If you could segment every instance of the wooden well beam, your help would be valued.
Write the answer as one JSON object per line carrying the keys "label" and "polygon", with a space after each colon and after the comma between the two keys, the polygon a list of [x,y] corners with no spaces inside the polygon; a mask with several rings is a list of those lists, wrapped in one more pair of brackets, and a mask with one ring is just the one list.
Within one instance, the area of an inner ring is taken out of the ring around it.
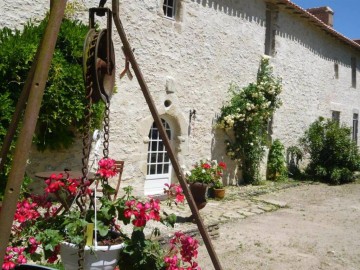
{"label": "wooden well beam", "polygon": [[[41,43],[38,49],[38,60],[32,64],[35,65],[34,75],[29,73],[28,77],[31,83],[27,105],[25,111],[23,123],[15,148],[12,165],[5,190],[4,198],[2,208],[0,215],[0,266],[3,264],[6,248],[8,244],[19,195],[25,172],[26,165],[29,154],[42,100],[47,79],[57,39],[64,13],[67,0],[56,0],[53,4],[50,14],[48,23]],[[23,92],[27,91],[25,88]]]}
{"label": "wooden well beam", "polygon": [[119,0],[112,0],[112,9],[114,21],[122,42],[125,55],[128,59],[134,72],[140,86],[153,118],[161,136],[175,172],[181,186],[199,230],[208,251],[210,257],[216,270],[222,270],[219,260],[210,239],[210,237],[205,227],[199,212],[185,180],[185,178],[179,163],[172,149],[168,138],[160,117],[143,76],[127,38],[118,13],[119,11]]}

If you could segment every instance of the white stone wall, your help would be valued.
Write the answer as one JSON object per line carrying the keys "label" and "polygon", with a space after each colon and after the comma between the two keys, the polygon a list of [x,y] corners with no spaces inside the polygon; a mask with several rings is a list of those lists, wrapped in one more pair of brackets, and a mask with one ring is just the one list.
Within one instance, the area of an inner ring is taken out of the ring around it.
{"label": "white stone wall", "polygon": [[7,27],[12,29],[16,28],[21,30],[23,26],[30,19],[34,21],[38,20],[43,18],[44,14],[49,10],[50,6],[49,1],[41,0],[26,0],[22,1],[4,0],[0,0],[0,9],[1,13],[0,24],[0,28]]}
{"label": "white stone wall", "polygon": [[[280,12],[278,24],[279,28],[276,38],[276,54],[272,62],[274,66],[274,72],[283,79],[284,88],[281,97],[284,105],[276,112],[274,119],[274,137],[280,138],[287,148],[298,143],[298,138],[302,136],[305,129],[320,116],[331,118],[331,110],[340,111],[340,121],[348,126],[352,126],[353,113],[360,110],[360,85],[352,89],[351,82],[351,57],[357,57],[357,78],[359,82],[359,53],[343,43],[329,36],[322,30],[311,25],[302,19],[284,12]],[[335,79],[334,63],[339,62],[339,78]]]}
{"label": "white stone wall", "polygon": [[[172,143],[181,164],[189,168],[195,162],[202,158],[223,159],[230,165],[226,178],[227,184],[237,184],[235,166],[224,154],[224,139],[227,135],[213,128],[214,120],[222,105],[228,98],[227,88],[232,81],[243,87],[255,80],[260,58],[264,51],[265,33],[265,2],[261,0],[216,1],[212,0],[205,1],[185,0],[181,1],[180,10],[176,21],[164,18],[162,12],[162,0],[144,0],[140,1],[120,1],[120,15],[129,40],[159,112],[170,124],[175,134]],[[290,14],[286,11],[280,11],[278,22],[279,29],[276,38],[276,54],[272,60],[275,73],[283,78],[284,90],[282,94],[283,106],[275,113],[273,138],[280,138],[286,147],[296,144],[298,139],[309,124],[319,116],[330,116],[330,110],[341,110],[341,120],[351,125],[353,109],[360,110],[360,83],[357,89],[351,88],[351,79],[350,58],[352,54],[358,57],[358,66],[360,61],[359,52],[353,51],[346,45],[330,37],[304,20]],[[123,177],[125,183],[136,186],[136,193],[142,194],[146,172],[148,133],[153,121],[139,86],[135,77],[131,82],[127,77],[117,81],[117,92],[111,100],[111,132],[110,157],[125,161]],[[61,169],[67,164],[76,169],[80,167],[81,143],[77,143],[68,155],[48,152],[42,154],[32,150],[28,171],[32,173],[50,168]],[[47,1],[26,1],[14,0],[6,2],[6,13],[12,13],[0,18],[0,26],[8,25],[16,28],[27,20],[29,14],[38,16],[48,5]],[[120,42],[114,27],[114,40],[118,74],[123,69],[124,63]],[[340,79],[334,80],[334,58],[339,61]],[[196,117],[189,122],[189,110],[196,110]],[[27,14],[13,12],[21,4],[23,10],[28,10]],[[164,107],[165,100],[171,101],[171,107]],[[86,20],[87,14],[83,13],[78,16]],[[17,19],[10,19],[19,14]]]}
{"label": "white stone wall", "polygon": [[[263,18],[264,3],[260,1],[245,2],[240,0],[231,8],[216,6],[204,6],[196,1],[182,1],[180,21],[173,21],[163,17],[162,12],[162,4],[158,1],[148,1],[142,6],[135,2],[127,3],[123,2],[121,6],[121,13],[126,15],[123,23],[138,61],[158,109],[162,114],[169,113],[173,118],[172,124],[176,124],[182,127],[177,134],[181,139],[174,142],[180,162],[188,167],[201,158],[224,158],[223,137],[214,137],[213,124],[214,119],[227,96],[227,90],[230,82],[235,81],[240,84],[244,85],[254,80],[263,46],[264,33]],[[113,116],[120,124],[113,131],[113,138],[117,143],[113,150],[118,157],[126,156],[126,164],[130,164],[133,173],[130,174],[140,186],[145,176],[147,144],[143,140],[148,134],[152,121],[142,122],[141,119],[149,117],[149,112],[142,95],[136,82],[129,83],[124,79],[124,89],[120,85],[119,94],[115,96],[113,101],[114,107]],[[167,111],[163,104],[165,100],[170,100],[172,104],[170,110],[175,110],[176,114]],[[189,123],[189,111],[196,109],[196,118]],[[166,84],[170,81],[173,87],[172,93],[166,92]],[[252,36],[254,32],[263,34]],[[129,105],[137,109],[131,111]]]}

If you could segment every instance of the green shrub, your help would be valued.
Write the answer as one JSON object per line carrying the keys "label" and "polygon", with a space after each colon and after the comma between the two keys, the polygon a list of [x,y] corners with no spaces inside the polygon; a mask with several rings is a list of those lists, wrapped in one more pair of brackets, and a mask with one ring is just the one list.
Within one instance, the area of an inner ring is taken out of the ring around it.
{"label": "green shrub", "polygon": [[340,126],[336,121],[326,120],[321,117],[313,123],[312,123],[301,140],[301,142],[306,152],[310,154],[310,161],[307,168],[307,173],[327,183],[334,184],[340,184],[353,181],[353,173],[360,168],[360,157],[357,146],[351,139],[351,130],[344,125]]}
{"label": "green shrub", "polygon": [[267,175],[269,180],[277,181],[286,179],[287,177],[287,170],[285,156],[285,149],[283,145],[278,138],[271,145],[268,157],[267,168]]}

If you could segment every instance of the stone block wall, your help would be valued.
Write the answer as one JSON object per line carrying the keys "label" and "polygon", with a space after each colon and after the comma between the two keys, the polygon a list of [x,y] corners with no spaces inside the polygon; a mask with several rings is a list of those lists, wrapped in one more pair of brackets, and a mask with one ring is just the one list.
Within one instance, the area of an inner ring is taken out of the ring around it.
{"label": "stone block wall", "polygon": [[[273,125],[274,137],[281,139],[286,147],[297,144],[298,140],[303,134],[305,129],[320,116],[331,119],[331,111],[340,111],[340,121],[351,127],[353,114],[360,110],[360,87],[355,88],[351,87],[351,57],[360,57],[360,51],[352,49],[300,18],[285,12],[279,12],[279,27],[276,37],[276,54],[272,61],[275,73],[283,79],[284,90],[281,96],[283,103],[282,107],[276,112]],[[334,66],[336,62],[339,67],[339,78],[335,77]],[[360,74],[358,65],[357,76]]]}
{"label": "stone block wall", "polygon": [[[248,0],[229,1],[211,0],[206,1],[190,0],[180,0],[179,12],[174,21],[163,16],[162,0],[146,0],[144,1],[120,1],[120,15],[126,33],[160,115],[168,122],[174,133],[172,144],[179,160],[186,170],[195,162],[205,158],[224,160],[230,166],[224,180],[228,184],[236,184],[238,180],[237,166],[226,157],[223,142],[227,135],[213,127],[221,107],[229,98],[227,91],[230,83],[234,82],[242,87],[255,80],[261,56],[264,52],[265,34],[265,0]],[[331,110],[341,111],[341,121],[351,126],[353,112],[360,110],[360,85],[357,89],[351,88],[351,75],[350,60],[352,56],[360,59],[359,50],[353,49],[286,9],[280,8],[275,39],[275,54],[271,61],[274,67],[274,72],[283,79],[282,107],[275,113],[273,127],[273,138],[278,138],[288,147],[294,145],[307,127],[319,116],[331,117]],[[153,121],[142,93],[136,79],[131,80],[126,77],[121,80],[117,79],[117,92],[111,99],[110,156],[116,159],[125,161],[123,177],[124,183],[133,185],[137,194],[143,194],[147,160],[148,134]],[[49,2],[44,0],[29,1],[5,1],[5,15],[0,20],[0,26],[20,27],[30,17],[41,17],[48,8]],[[80,163],[81,143],[77,143],[67,153],[49,152],[41,153],[32,150],[28,170],[30,174],[50,168],[62,169],[65,163],[77,167]],[[123,69],[125,61],[121,49],[121,43],[114,28],[117,75]],[[334,77],[334,62],[339,64],[339,80]],[[86,12],[78,13],[79,18],[86,21],[88,16]],[[85,9],[93,4],[85,0]],[[195,117],[189,117],[192,110],[196,110]],[[357,74],[358,80],[360,75],[358,65]]]}

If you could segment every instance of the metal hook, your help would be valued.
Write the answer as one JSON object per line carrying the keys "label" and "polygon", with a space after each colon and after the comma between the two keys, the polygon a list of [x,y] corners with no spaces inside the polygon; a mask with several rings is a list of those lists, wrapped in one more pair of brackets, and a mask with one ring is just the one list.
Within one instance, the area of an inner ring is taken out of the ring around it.
{"label": "metal hook", "polygon": [[99,7],[102,8],[103,8],[107,1],[108,0],[100,0]]}
{"label": "metal hook", "polygon": [[196,117],[196,110],[194,109],[192,110],[190,110],[189,115],[189,121],[190,123],[193,118],[195,121]]}

